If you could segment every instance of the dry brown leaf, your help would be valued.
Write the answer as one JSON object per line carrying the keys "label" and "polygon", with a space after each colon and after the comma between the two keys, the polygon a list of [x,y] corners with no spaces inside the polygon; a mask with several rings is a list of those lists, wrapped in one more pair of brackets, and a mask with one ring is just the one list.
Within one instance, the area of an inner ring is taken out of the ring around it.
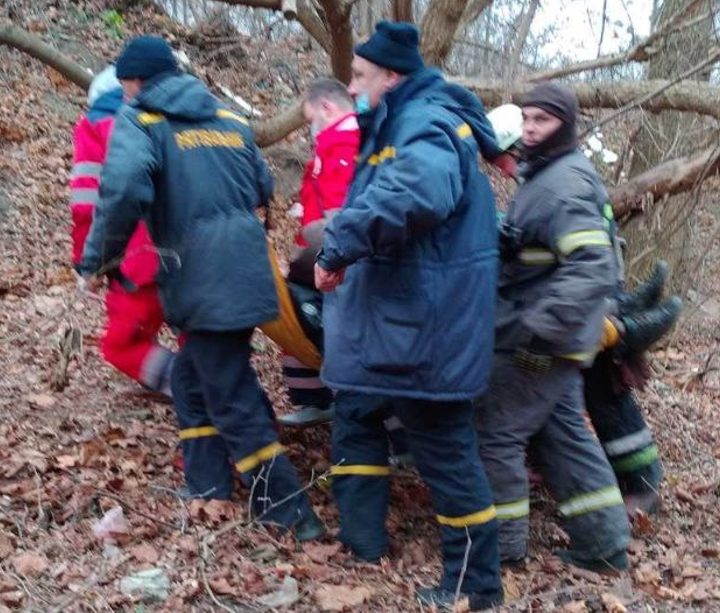
{"label": "dry brown leaf", "polygon": [[609,593],[604,593],[600,596],[605,609],[609,613],[627,613],[627,608],[623,604],[618,597],[613,594]]}
{"label": "dry brown leaf", "polygon": [[639,583],[658,585],[662,582],[662,578],[657,568],[650,563],[646,562],[641,564],[635,569],[633,573],[635,580]]}
{"label": "dry brown leaf", "polygon": [[219,524],[234,518],[238,508],[232,501],[212,499],[211,500],[193,499],[189,505],[189,509],[191,517],[196,520],[213,524]]}
{"label": "dry brown leaf", "polygon": [[342,547],[340,542],[327,545],[323,544],[310,542],[303,545],[303,550],[309,557],[312,561],[321,564],[325,563],[340,551]]}
{"label": "dry brown leaf", "polygon": [[505,601],[510,602],[519,598],[520,598],[523,592],[522,588],[515,574],[511,572],[506,572],[502,577],[502,581],[504,593]]}
{"label": "dry brown leaf", "polygon": [[586,604],[584,600],[578,601],[572,601],[564,605],[559,611],[562,613],[587,613],[588,609]]}
{"label": "dry brown leaf", "polygon": [[76,455],[66,455],[60,455],[55,457],[57,465],[61,468],[71,468],[77,466],[79,462],[79,457]]}
{"label": "dry brown leaf", "polygon": [[147,543],[144,543],[130,548],[129,552],[138,562],[152,564],[156,563],[159,559],[160,555],[156,548]]}
{"label": "dry brown leaf", "polygon": [[15,549],[10,538],[4,534],[0,534],[0,559],[6,559]]}
{"label": "dry brown leaf", "polygon": [[372,593],[370,589],[364,586],[354,587],[343,585],[324,585],[315,591],[315,598],[321,610],[326,611],[341,611],[358,607],[371,597]]}
{"label": "dry brown leaf", "polygon": [[33,408],[44,409],[53,407],[56,403],[56,399],[52,396],[48,394],[44,393],[38,394],[31,394],[26,397],[27,401]]}
{"label": "dry brown leaf", "polygon": [[232,586],[228,581],[226,577],[217,577],[208,579],[208,583],[213,592],[220,595],[236,595],[239,591],[238,587]]}
{"label": "dry brown leaf", "polygon": [[20,607],[24,598],[24,593],[20,590],[13,590],[9,591],[0,593],[0,602],[9,607],[14,609]]}
{"label": "dry brown leaf", "polygon": [[32,552],[24,552],[12,557],[12,566],[19,575],[29,577],[34,577],[39,575],[47,569],[48,564],[44,557]]}

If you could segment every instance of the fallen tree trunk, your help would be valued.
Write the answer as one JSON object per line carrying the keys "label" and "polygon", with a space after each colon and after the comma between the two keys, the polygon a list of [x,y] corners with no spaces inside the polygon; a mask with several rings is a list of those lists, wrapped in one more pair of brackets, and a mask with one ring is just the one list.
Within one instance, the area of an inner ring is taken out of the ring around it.
{"label": "fallen tree trunk", "polygon": [[[665,110],[673,110],[696,113],[720,119],[720,87],[694,81],[682,81],[641,104],[646,111],[657,112]],[[670,84],[668,80],[645,80],[643,81],[587,82],[568,84],[575,92],[581,107],[588,108],[620,108]],[[487,82],[465,77],[450,77],[452,81],[460,84],[476,92],[486,106],[493,107],[502,103],[505,85],[501,83]],[[512,102],[521,103],[524,95],[533,87],[534,83],[515,83],[510,90]]]}
{"label": "fallen tree trunk", "polygon": [[649,194],[655,199],[690,191],[707,178],[720,173],[720,144],[709,148],[698,155],[692,157],[688,156],[664,162],[638,175],[632,179],[610,190],[610,198],[616,218],[624,217],[639,209],[646,198]]}
{"label": "fallen tree trunk", "polygon": [[77,63],[46,43],[39,37],[27,31],[12,25],[0,26],[0,43],[28,54],[54,69],[66,78],[84,89],[88,88],[93,78],[92,74]]}

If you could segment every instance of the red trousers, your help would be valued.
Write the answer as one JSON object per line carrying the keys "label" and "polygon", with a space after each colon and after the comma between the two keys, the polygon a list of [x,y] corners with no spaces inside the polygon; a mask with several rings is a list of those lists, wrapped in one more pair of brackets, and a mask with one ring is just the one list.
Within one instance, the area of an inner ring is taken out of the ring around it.
{"label": "red trousers", "polygon": [[164,321],[164,317],[156,284],[141,286],[135,291],[127,291],[116,281],[112,281],[106,296],[107,321],[101,343],[102,354],[106,361],[128,376],[151,388],[156,389],[158,384],[157,365],[151,363],[164,362],[169,351],[157,344],[157,335]]}

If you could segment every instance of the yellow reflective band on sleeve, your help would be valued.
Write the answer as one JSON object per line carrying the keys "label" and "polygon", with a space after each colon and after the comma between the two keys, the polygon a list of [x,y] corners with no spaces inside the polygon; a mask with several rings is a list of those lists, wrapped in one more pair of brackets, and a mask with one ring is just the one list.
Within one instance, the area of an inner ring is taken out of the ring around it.
{"label": "yellow reflective band on sleeve", "polygon": [[391,473],[391,466],[375,465],[336,465],[331,467],[330,474],[335,476],[344,475],[373,476],[389,476]]}
{"label": "yellow reflective band on sleeve", "polygon": [[587,231],[580,231],[567,234],[559,239],[557,245],[558,249],[562,254],[567,256],[578,248],[590,246],[600,246],[611,247],[611,242],[608,233],[604,230],[589,230]]}
{"label": "yellow reflective band on sleeve", "polygon": [[613,485],[598,490],[573,497],[567,500],[559,505],[559,512],[566,517],[570,517],[590,513],[600,509],[623,504],[623,499],[620,491],[617,486]]}
{"label": "yellow reflective band on sleeve", "polygon": [[164,115],[159,113],[141,112],[138,116],[138,121],[143,125],[149,125],[161,122],[165,119]]}
{"label": "yellow reflective band on sleeve", "polygon": [[495,506],[498,519],[505,520],[520,519],[529,515],[529,498],[519,500],[506,503],[496,504]]}
{"label": "yellow reflective band on sleeve", "polygon": [[472,135],[472,130],[469,124],[464,123],[456,128],[456,132],[460,138],[466,138]]}
{"label": "yellow reflective band on sleeve", "polygon": [[558,261],[555,255],[552,251],[542,248],[524,248],[518,253],[518,258],[521,263],[528,265],[543,265],[554,264]]}
{"label": "yellow reflective band on sleeve", "polygon": [[384,162],[389,159],[392,159],[396,157],[396,151],[395,147],[390,146],[386,146],[380,151],[369,156],[368,160],[368,164],[374,166],[378,165]]}
{"label": "yellow reflective band on sleeve", "polygon": [[183,429],[179,431],[179,437],[181,440],[185,440],[219,435],[219,432],[215,426],[203,426],[201,427],[196,427]]}
{"label": "yellow reflective band on sleeve", "polygon": [[592,359],[596,355],[597,351],[588,351],[586,352],[579,352],[561,355],[560,357],[564,359],[573,361],[582,362],[586,362]]}
{"label": "yellow reflective band on sleeve", "polygon": [[245,125],[249,125],[249,121],[244,117],[233,112],[227,109],[217,109],[216,115],[221,118],[231,119],[239,122]]}
{"label": "yellow reflective band on sleeve", "polygon": [[604,204],[603,209],[603,215],[607,221],[613,221],[614,219],[614,212],[611,203],[610,204],[609,202]]}
{"label": "yellow reflective band on sleeve", "polygon": [[274,442],[269,445],[242,459],[235,464],[235,468],[241,473],[248,472],[252,470],[262,463],[272,459],[272,458],[285,452],[285,447],[278,442]]}
{"label": "yellow reflective band on sleeve", "polygon": [[485,509],[468,515],[457,517],[452,517],[441,515],[436,516],[437,522],[442,525],[457,528],[461,528],[486,523],[494,519],[497,515],[495,506],[491,506]]}

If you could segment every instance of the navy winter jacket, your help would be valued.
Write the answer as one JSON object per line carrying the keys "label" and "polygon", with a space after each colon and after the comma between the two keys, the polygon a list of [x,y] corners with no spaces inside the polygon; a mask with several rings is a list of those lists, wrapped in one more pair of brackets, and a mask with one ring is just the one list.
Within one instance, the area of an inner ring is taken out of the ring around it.
{"label": "navy winter jacket", "polygon": [[493,132],[479,100],[463,88],[448,84],[437,70],[425,69],[409,75],[397,88],[385,95],[365,136],[354,178],[343,209],[328,223],[318,263],[327,270],[347,269],[344,282],[333,292],[326,295],[324,308],[325,358],[322,374],[324,381],[333,389],[438,400],[466,400],[483,393],[492,361],[497,271],[497,236],[494,201],[488,180],[478,168],[478,151],[491,158],[498,154]]}
{"label": "navy winter jacket", "polygon": [[189,75],[166,73],[145,83],[139,95],[119,112],[101,179],[100,201],[84,251],[82,270],[89,273],[105,272],[117,264],[138,221],[144,219],[161,258],[157,279],[167,322],[184,330],[240,330],[275,318],[278,312],[276,291],[270,267],[263,227],[254,213],[257,206],[267,204],[272,194],[273,181],[244,118],[222,107],[201,82]]}

